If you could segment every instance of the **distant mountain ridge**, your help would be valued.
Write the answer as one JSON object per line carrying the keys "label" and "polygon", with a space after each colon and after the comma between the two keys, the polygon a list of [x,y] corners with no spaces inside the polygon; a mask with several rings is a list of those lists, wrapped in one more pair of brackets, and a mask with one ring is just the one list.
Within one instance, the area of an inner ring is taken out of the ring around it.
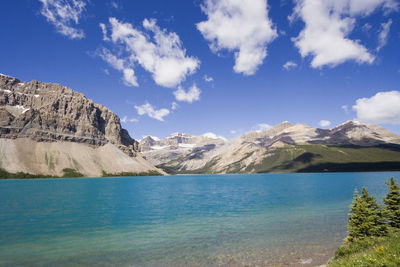
{"label": "distant mountain ridge", "polygon": [[400,169],[400,137],[383,127],[354,121],[348,121],[331,129],[323,129],[315,128],[302,124],[293,124],[289,122],[284,122],[266,130],[250,132],[231,140],[225,140],[220,138],[212,139],[185,134],[175,134],[161,140],[155,140],[149,136],[139,141],[139,148],[148,161],[172,173],[236,173],[310,171],[349,171],[353,168],[363,168],[370,170]]}
{"label": "distant mountain ridge", "polygon": [[84,95],[62,85],[38,82],[39,81],[23,82],[10,76],[0,75],[0,167],[10,172],[17,172],[36,173],[59,176],[63,174],[63,169],[73,169],[87,176],[101,176],[103,172],[109,173],[158,171],[155,167],[142,158],[138,151],[138,142],[129,136],[128,132],[121,127],[119,117],[107,108],[88,99]]}

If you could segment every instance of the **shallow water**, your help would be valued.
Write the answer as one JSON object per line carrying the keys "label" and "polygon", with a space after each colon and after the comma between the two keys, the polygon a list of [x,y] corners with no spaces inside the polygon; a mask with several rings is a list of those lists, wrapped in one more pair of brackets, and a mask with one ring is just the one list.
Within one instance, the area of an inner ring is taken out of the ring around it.
{"label": "shallow water", "polygon": [[6,180],[0,180],[0,266],[43,266],[65,265],[72,266],[180,266],[233,265],[292,265],[311,266],[325,262],[346,235],[347,212],[355,189],[364,186],[380,200],[387,193],[384,181],[392,176],[399,177],[400,172],[380,173],[270,174],[240,175],[213,175],[117,178]]}

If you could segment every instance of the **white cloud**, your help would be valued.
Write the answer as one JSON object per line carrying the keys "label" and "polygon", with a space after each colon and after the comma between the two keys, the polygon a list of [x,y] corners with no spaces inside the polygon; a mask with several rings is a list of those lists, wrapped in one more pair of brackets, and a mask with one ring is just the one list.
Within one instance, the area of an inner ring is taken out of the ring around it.
{"label": "white cloud", "polygon": [[125,116],[120,120],[121,122],[121,123],[136,122],[140,121],[136,118],[129,118],[126,116]]}
{"label": "white cloud", "polygon": [[109,41],[110,39],[108,38],[106,25],[104,23],[100,23],[99,25],[102,31],[103,36],[103,40],[105,41]]}
{"label": "white cloud", "polygon": [[46,18],[48,22],[49,22],[55,26],[57,31],[62,34],[72,39],[81,39],[85,37],[84,30],[72,27],[71,25],[75,24],[75,25],[79,24],[79,20],[82,16],[82,14],[85,9],[86,3],[82,0],[39,0],[42,4],[41,14]]}
{"label": "white cloud", "polygon": [[321,120],[319,123],[320,126],[323,127],[327,127],[331,125],[331,122],[328,120]]}
{"label": "white cloud", "polygon": [[106,35],[105,40],[109,39],[113,44],[118,45],[121,50],[125,53],[125,59],[132,67],[134,63],[140,64],[143,68],[151,73],[154,80],[158,85],[171,88],[175,87],[185,80],[187,76],[193,74],[198,68],[201,62],[196,58],[187,56],[185,50],[179,37],[176,33],[169,33],[164,29],[160,29],[156,24],[156,20],[152,19],[151,20],[145,19],[142,24],[143,28],[147,32],[143,32],[133,27],[132,24],[119,22],[116,18],[109,18],[110,37]]}
{"label": "white cloud", "polygon": [[204,81],[209,82],[213,82],[214,81],[213,77],[207,76],[209,75],[204,75],[203,78]]}
{"label": "white cloud", "polygon": [[296,0],[296,6],[294,12],[290,18],[299,17],[304,21],[305,26],[298,36],[292,39],[299,51],[302,57],[312,56],[311,66],[317,68],[325,66],[329,66],[333,67],[346,61],[353,60],[360,64],[365,63],[371,64],[375,58],[358,40],[352,40],[348,37],[353,30],[357,16],[367,16],[375,10],[382,7],[386,10],[394,9],[396,8],[392,0],[340,0]]}
{"label": "white cloud", "polygon": [[235,130],[231,130],[230,133],[232,134],[236,134],[238,132]]}
{"label": "white cloud", "polygon": [[283,66],[284,69],[286,70],[290,70],[297,67],[297,63],[296,63],[292,61],[290,61],[286,62]]}
{"label": "white cloud", "polygon": [[272,127],[272,126],[266,123],[260,123],[253,127],[252,128],[253,131],[261,131],[266,130]]}
{"label": "white cloud", "polygon": [[195,85],[197,84],[193,84],[189,89],[190,90],[186,91],[180,86],[178,88],[174,93],[175,97],[177,101],[183,101],[191,103],[200,99],[201,90]]}
{"label": "white cloud", "polygon": [[349,111],[349,109],[347,105],[342,105],[341,108],[345,113],[348,113]]}
{"label": "white cloud", "polygon": [[156,110],[154,106],[147,102],[147,103],[144,104],[140,106],[136,106],[135,104],[135,108],[140,116],[145,115],[149,116],[149,117],[160,121],[164,121],[164,117],[168,115],[170,112],[169,110],[164,108],[157,110]]}
{"label": "white cloud", "polygon": [[171,110],[176,110],[179,106],[176,102],[172,102],[171,105]]}
{"label": "white cloud", "polygon": [[255,73],[267,55],[267,45],[277,37],[277,32],[268,16],[267,0],[252,0],[251,2],[239,0],[225,0],[221,1],[209,0],[205,0],[201,10],[208,16],[208,20],[198,23],[197,28],[202,34],[204,38],[210,42],[210,47],[213,52],[217,52],[224,49],[234,51],[235,59],[234,71],[246,75],[251,75]]}
{"label": "white cloud", "polygon": [[378,40],[378,45],[376,49],[378,51],[380,51],[387,43],[388,38],[390,29],[392,22],[392,21],[390,18],[387,23],[383,23],[381,24],[382,28],[380,32],[379,31]]}
{"label": "white cloud", "polygon": [[372,27],[369,23],[365,23],[362,27],[362,30],[366,32],[369,32],[372,28]]}
{"label": "white cloud", "polygon": [[217,134],[210,132],[206,132],[208,133],[204,133],[203,136],[204,137],[211,139],[220,139],[227,140],[226,138],[222,136],[218,136]]}
{"label": "white cloud", "polygon": [[356,100],[356,104],[352,107],[357,113],[357,120],[365,122],[375,123],[379,124],[383,123],[396,124],[400,124],[400,91],[390,91],[386,92],[380,92],[370,98],[363,98]]}
{"label": "white cloud", "polygon": [[111,1],[111,6],[116,9],[119,9],[120,7],[120,6],[117,2],[113,1]]}
{"label": "white cloud", "polygon": [[108,63],[115,69],[122,72],[123,74],[123,81],[125,85],[130,86],[138,86],[137,78],[136,77],[133,68],[129,65],[133,65],[132,64],[123,59],[119,58],[118,58],[114,55],[108,50],[104,48],[102,49],[97,51],[97,55],[101,57],[102,59]]}

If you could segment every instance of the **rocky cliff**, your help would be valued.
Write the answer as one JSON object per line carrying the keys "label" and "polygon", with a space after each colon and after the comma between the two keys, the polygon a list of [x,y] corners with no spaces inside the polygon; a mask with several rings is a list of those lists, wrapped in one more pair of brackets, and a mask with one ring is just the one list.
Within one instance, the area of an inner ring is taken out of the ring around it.
{"label": "rocky cliff", "polygon": [[[107,108],[88,99],[84,95],[62,85],[35,81],[24,82],[12,77],[0,75],[0,148],[1,156],[0,167],[10,171],[20,171],[53,175],[61,175],[63,168],[72,168],[89,176],[98,176],[104,171],[109,173],[122,172],[143,172],[156,169],[137,154],[138,142],[131,138],[126,130],[121,128],[119,117]],[[30,158],[20,153],[31,147]],[[113,159],[103,154],[106,150],[115,156]]]}

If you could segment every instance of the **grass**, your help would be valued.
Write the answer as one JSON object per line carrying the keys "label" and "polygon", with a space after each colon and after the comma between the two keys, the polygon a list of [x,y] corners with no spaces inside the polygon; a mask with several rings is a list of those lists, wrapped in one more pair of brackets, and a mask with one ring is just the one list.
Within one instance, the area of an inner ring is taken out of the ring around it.
{"label": "grass", "polygon": [[10,173],[7,171],[1,168],[0,169],[0,179],[22,179],[41,178],[57,178],[54,176],[52,176],[40,174],[32,174],[21,172],[14,173]]}
{"label": "grass", "polygon": [[395,231],[390,231],[388,237],[381,237],[367,238],[351,242],[340,247],[337,250],[334,257],[328,262],[328,267],[342,267],[365,266],[380,266],[393,267],[400,266],[400,230]]}
{"label": "grass", "polygon": [[161,169],[165,171],[167,173],[171,175],[182,174],[210,174],[215,173],[211,170],[213,166],[218,163],[218,159],[213,159],[208,162],[201,168],[193,170],[188,170],[185,168],[181,168],[180,162],[185,159],[182,157],[178,158],[180,159],[175,159],[169,162],[164,164],[158,165],[156,167]]}
{"label": "grass", "polygon": [[289,145],[275,150],[266,154],[264,159],[259,165],[250,166],[257,172],[321,172],[326,171],[330,172],[341,171],[377,171],[400,170],[400,146],[382,146],[370,147],[348,146],[336,146],[316,144],[305,144],[303,145]]}
{"label": "grass", "polygon": [[139,173],[135,172],[126,172],[112,173],[108,173],[103,170],[102,173],[102,177],[122,177],[139,176],[161,176],[162,174],[156,171],[140,172]]}
{"label": "grass", "polygon": [[[396,171],[400,170],[400,145],[383,145],[371,147],[363,147],[352,145],[341,146],[317,144],[301,144],[299,145],[287,145],[265,153],[262,161],[258,164],[252,163],[244,169],[241,163],[252,154],[250,153],[246,154],[242,159],[227,166],[224,171],[228,173],[264,173],[273,172],[277,173],[298,172],[328,172],[381,171]],[[170,174],[207,174],[215,173],[214,166],[218,163],[218,159],[211,159],[206,165],[201,168],[193,170],[187,170],[181,163],[188,158],[180,156],[168,162],[157,166]]]}
{"label": "grass", "polygon": [[[5,170],[1,168],[0,169],[0,179],[21,179],[44,178],[59,178],[61,177],[39,174],[32,174],[20,172],[16,173],[10,173]],[[103,170],[102,177],[114,177],[137,176],[158,176],[162,175],[162,174],[156,171],[142,172],[137,173],[135,172],[128,172],[112,173],[108,173],[104,171]],[[69,168],[64,168],[63,170],[63,174],[62,178],[75,178],[84,177],[86,176],[79,172],[75,169]]]}
{"label": "grass", "polygon": [[73,178],[84,177],[86,176],[76,170],[71,168],[64,168],[63,170],[63,174],[64,173],[62,177],[65,178]]}

